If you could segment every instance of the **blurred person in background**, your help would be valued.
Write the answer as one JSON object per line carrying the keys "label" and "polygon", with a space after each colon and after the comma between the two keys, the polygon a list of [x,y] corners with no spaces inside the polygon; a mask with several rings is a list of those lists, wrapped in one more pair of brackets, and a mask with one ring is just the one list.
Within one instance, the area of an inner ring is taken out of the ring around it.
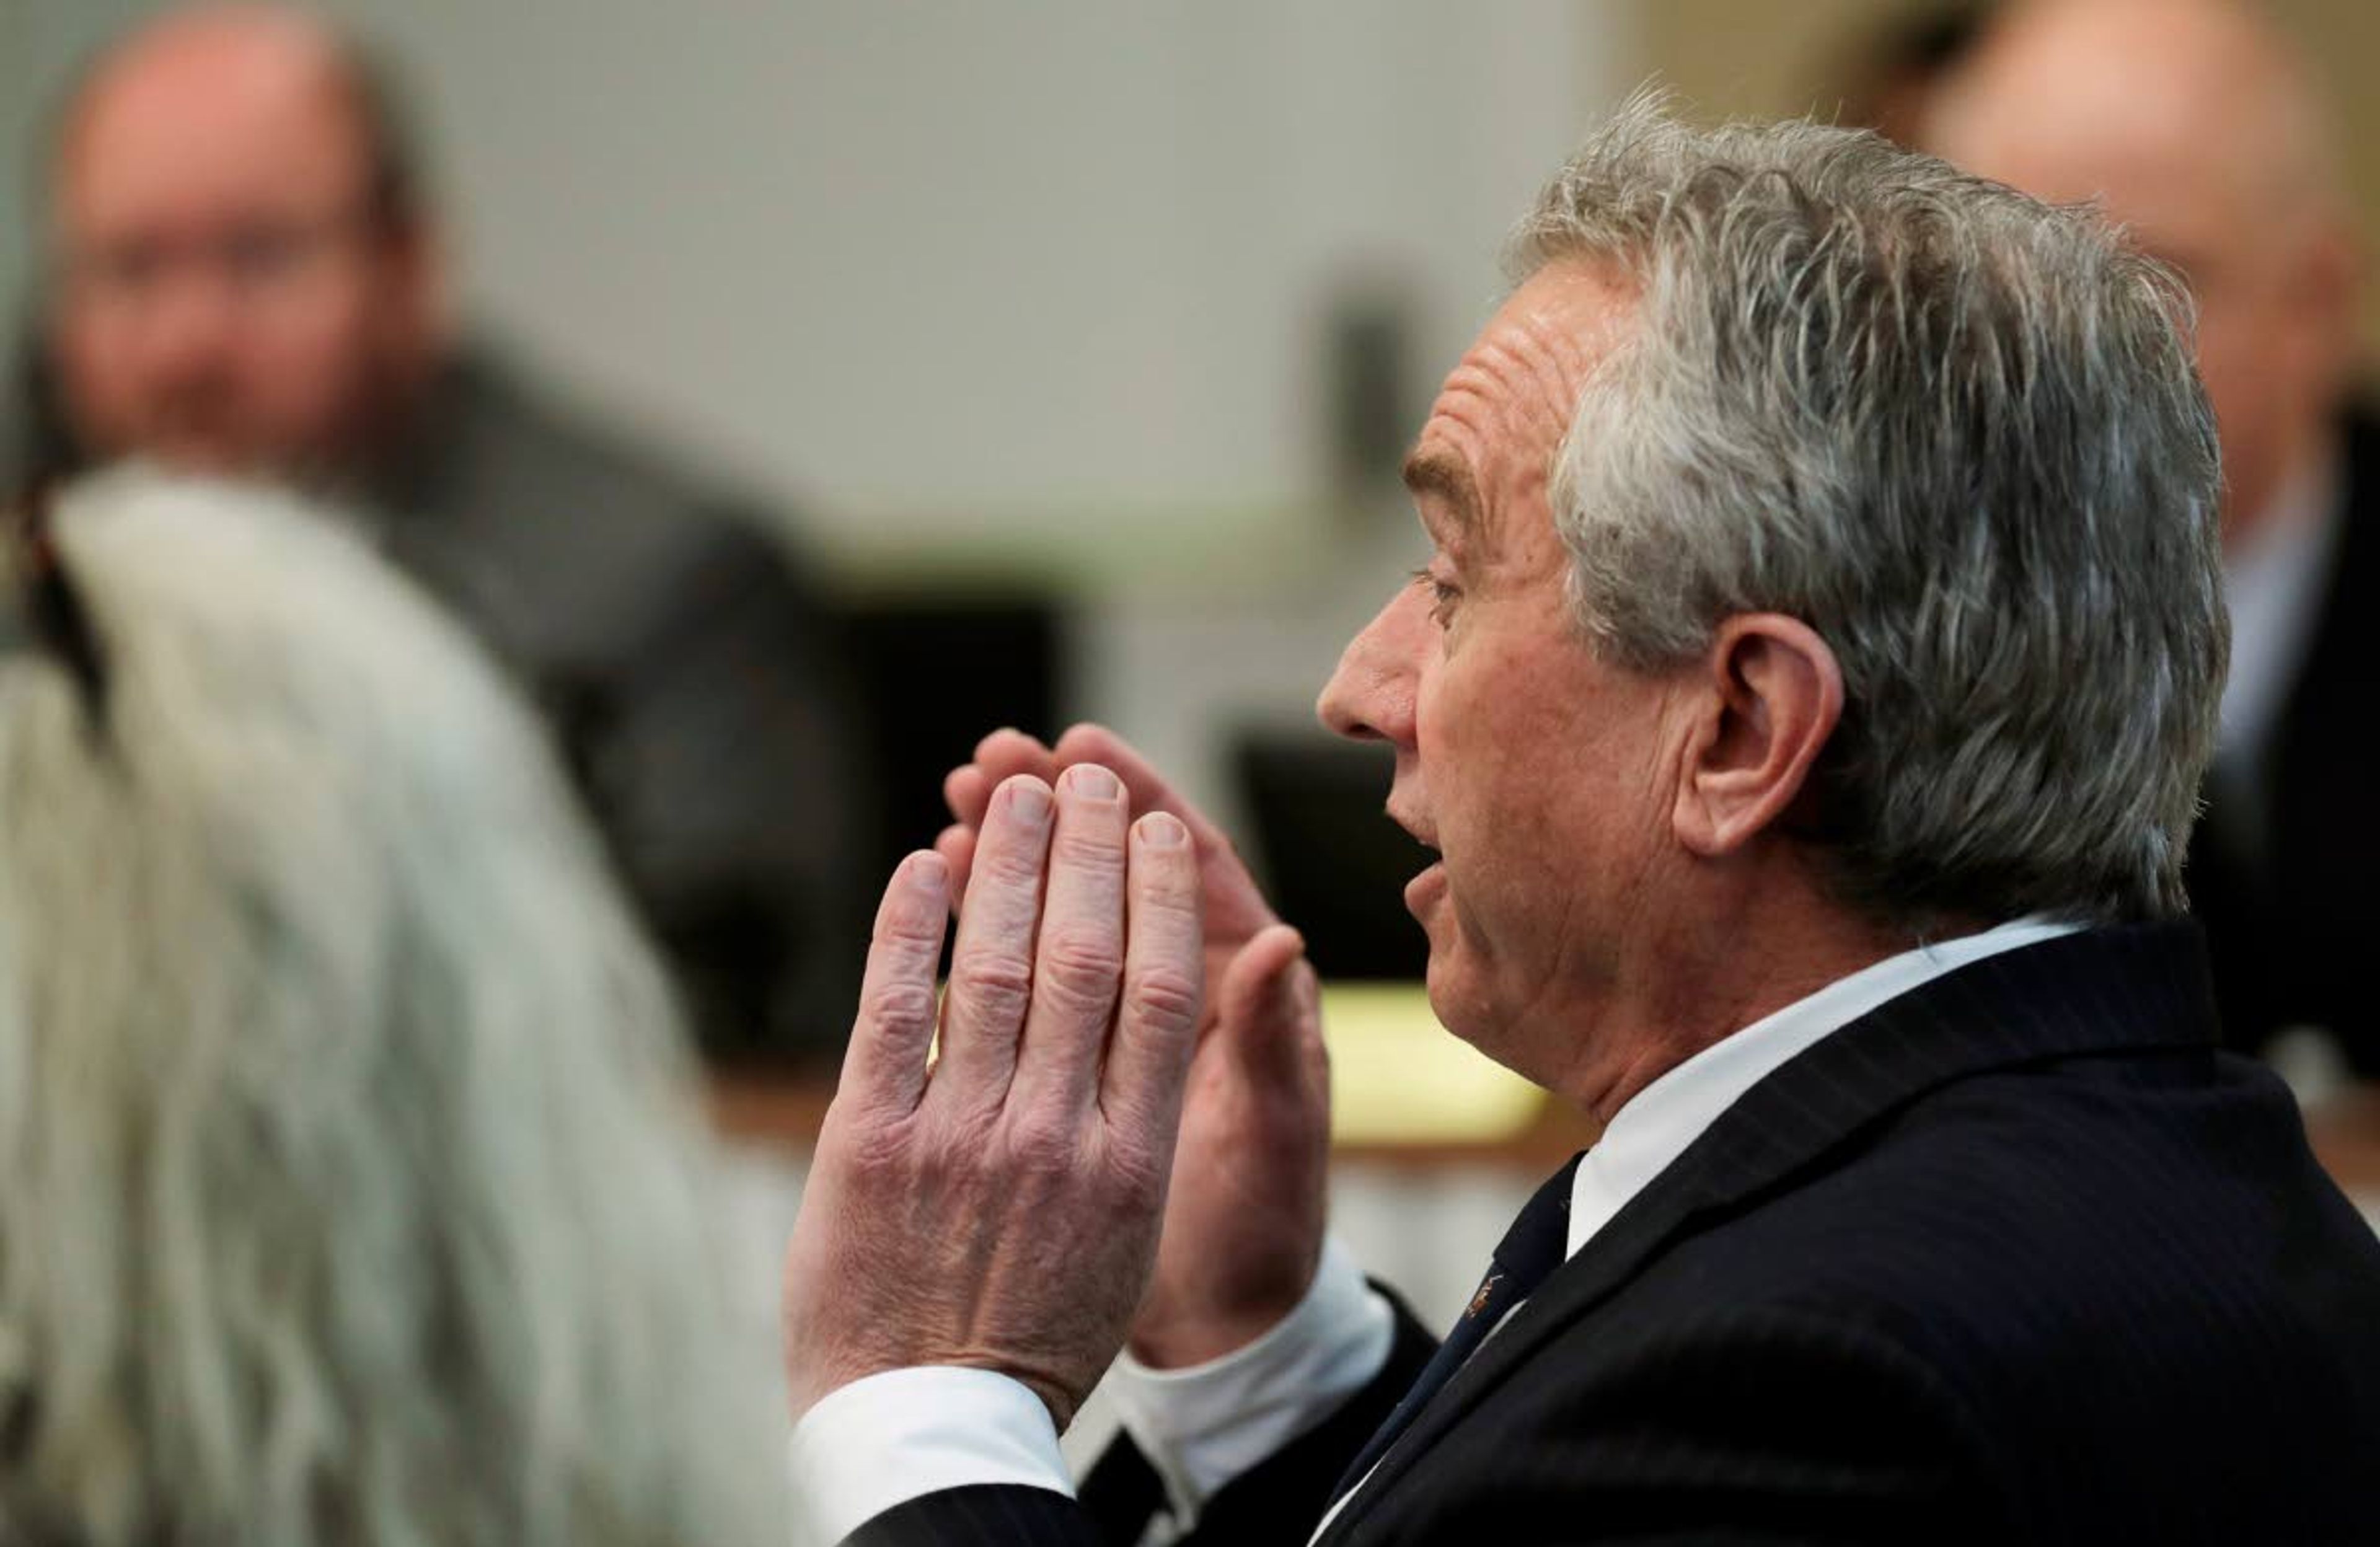
{"label": "blurred person in background", "polygon": [[1891,16],[1862,30],[1844,52],[1834,72],[1841,82],[1832,118],[1845,128],[1870,128],[1900,145],[1917,146],[1934,96],[1944,79],[1955,71],[1983,29],[1989,8],[1978,0],[1956,0]]}
{"label": "blurred person in background", "polygon": [[863,779],[821,610],[762,522],[721,504],[621,442],[555,412],[449,325],[443,236],[385,71],[318,18],[258,6],[168,12],[101,55],[73,89],[49,146],[46,276],[17,445],[18,477],[38,479],[131,454],[179,467],[270,475],[334,491],[386,552],[465,620],[515,672],[545,715],[713,1051],[838,1051],[865,909]]}
{"label": "blurred person in background", "polygon": [[2326,114],[2310,72],[2251,10],[2216,0],[2034,0],[2008,8],[1942,88],[1924,133],[1928,150],[2051,201],[2095,200],[2146,250],[2183,274],[2197,302],[2196,359],[2217,417],[2226,481],[2223,533],[2233,642],[2218,749],[2187,873],[2194,907],[2208,930],[2227,1034],[2252,1050],[2293,1027],[2327,1031],[2363,1076],[2380,1076],[2380,1017],[2361,967],[2380,921],[2369,886],[2380,865],[2380,832],[2356,819],[2371,784],[2359,747],[2368,687],[2358,611],[2380,603],[2380,424],[2352,402],[2360,262]]}
{"label": "blurred person in background", "polygon": [[698,1127],[665,982],[529,718],[465,634],[394,571],[286,495],[123,471],[71,492],[0,603],[0,1541],[34,1547],[167,1547],[176,1543],[757,1545],[783,1530],[763,1339],[732,1310],[745,1270],[713,1222],[713,1158]]}

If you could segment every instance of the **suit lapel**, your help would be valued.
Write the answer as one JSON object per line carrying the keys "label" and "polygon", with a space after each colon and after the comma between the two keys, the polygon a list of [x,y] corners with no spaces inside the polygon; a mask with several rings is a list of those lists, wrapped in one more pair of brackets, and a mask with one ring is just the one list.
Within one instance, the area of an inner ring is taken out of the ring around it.
{"label": "suit lapel", "polygon": [[1635,1277],[1649,1260],[1710,1213],[1786,1181],[1864,1128],[1943,1084],[1985,1071],[2075,1055],[2212,1042],[2216,1032],[2203,944],[2195,923],[2180,922],[2089,931],[1986,957],[1894,999],[1812,1046],[1753,1087],[1547,1282],[1416,1417],[1318,1542],[1341,1542],[1433,1443],[1548,1341]]}

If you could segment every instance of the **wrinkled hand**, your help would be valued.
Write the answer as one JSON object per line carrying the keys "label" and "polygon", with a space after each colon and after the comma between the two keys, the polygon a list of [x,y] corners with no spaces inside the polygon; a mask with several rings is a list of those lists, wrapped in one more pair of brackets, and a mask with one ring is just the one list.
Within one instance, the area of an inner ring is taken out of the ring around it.
{"label": "wrinkled hand", "polygon": [[1030,1386],[1063,1428],[1112,1358],[1150,1279],[1202,996],[1196,858],[1183,823],[1160,812],[1131,824],[1123,789],[1104,770],[1082,765],[1050,786],[1034,776],[1008,779],[988,795],[931,1071],[927,1054],[937,1026],[935,973],[953,889],[942,858],[913,854],[895,873],[881,902],[845,1069],[822,1131],[789,1254],[784,1289],[785,1352],[795,1418],[833,1389],[876,1371],[927,1364],[998,1370]]}
{"label": "wrinkled hand", "polygon": [[1135,750],[1105,728],[1085,725],[1069,730],[1052,749],[1015,731],[996,732],[978,746],[974,761],[950,774],[944,790],[956,822],[935,845],[950,867],[953,896],[974,904],[968,886],[993,789],[1017,774],[1053,779],[1062,769],[1091,761],[1121,774],[1135,810],[1166,810],[1184,820],[1195,845],[1207,944],[1208,1010],[1192,1070],[1155,1280],[1132,1330],[1129,1345],[1136,1358],[1163,1369],[1202,1362],[1250,1343],[1292,1311],[1308,1290],[1318,1262],[1325,1222],[1329,1126],[1329,1075],[1319,1025],[1318,984],[1297,933],[1275,916],[1228,839],[1206,817],[1183,800]]}

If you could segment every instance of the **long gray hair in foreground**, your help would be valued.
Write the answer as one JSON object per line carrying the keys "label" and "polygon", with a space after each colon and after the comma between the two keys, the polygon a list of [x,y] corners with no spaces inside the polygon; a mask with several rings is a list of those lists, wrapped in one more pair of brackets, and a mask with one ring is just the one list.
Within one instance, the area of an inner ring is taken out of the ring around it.
{"label": "long gray hair in foreground", "polygon": [[107,673],[102,710],[29,628],[15,587],[0,603],[0,1540],[119,1543],[756,1544],[780,1535],[774,1365],[765,1326],[738,1325],[728,1250],[667,991],[535,728],[467,639],[359,543],[290,496],[125,470],[71,490],[55,510],[55,553],[90,614]]}

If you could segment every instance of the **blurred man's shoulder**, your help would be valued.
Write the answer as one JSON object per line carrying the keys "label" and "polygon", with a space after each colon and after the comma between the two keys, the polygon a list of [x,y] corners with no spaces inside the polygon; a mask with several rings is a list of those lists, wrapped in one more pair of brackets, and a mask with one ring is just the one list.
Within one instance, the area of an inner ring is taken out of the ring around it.
{"label": "blurred man's shoulder", "polygon": [[474,341],[443,369],[427,412],[419,453],[425,464],[410,489],[419,515],[458,521],[565,525],[580,547],[619,543],[637,548],[718,541],[748,528],[774,539],[780,526],[758,502],[726,488],[724,480],[704,475],[655,439],[521,364],[498,347]]}
{"label": "blurred man's shoulder", "polygon": [[799,590],[788,523],[765,506],[695,471],[656,444],[520,367],[498,349],[474,343],[445,367],[428,408],[411,465],[400,469],[389,499],[399,547],[429,552],[475,572],[495,571],[508,588],[621,621],[677,592],[757,588],[788,596]]}

